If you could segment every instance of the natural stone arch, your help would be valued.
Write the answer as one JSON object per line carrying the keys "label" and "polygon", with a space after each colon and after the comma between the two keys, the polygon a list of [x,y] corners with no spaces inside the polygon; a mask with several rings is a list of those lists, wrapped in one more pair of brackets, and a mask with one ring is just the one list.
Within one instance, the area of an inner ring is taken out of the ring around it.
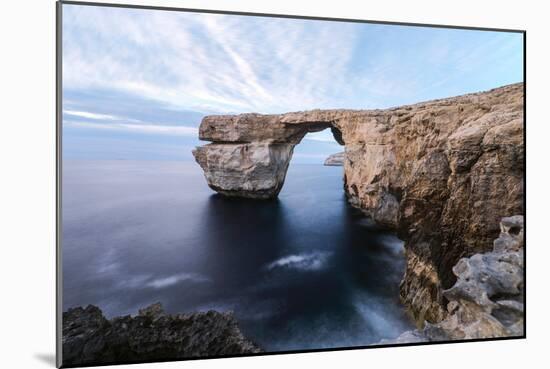
{"label": "natural stone arch", "polygon": [[[484,92],[381,110],[316,110],[275,115],[249,114],[205,117],[200,127],[200,139],[213,142],[194,150],[195,158],[203,169],[210,187],[224,195],[257,198],[275,197],[281,189],[294,146],[308,133],[330,127],[336,129],[336,139],[345,144],[344,190],[350,203],[361,210],[377,224],[395,229],[405,242],[406,256],[406,270],[400,289],[400,296],[419,323],[441,321],[447,314],[446,301],[442,292],[457,280],[452,268],[461,258],[492,250],[492,242],[498,234],[498,223],[502,217],[523,213],[524,175],[524,88],[523,84],[515,84]],[[263,183],[254,178],[268,178]]]}
{"label": "natural stone arch", "polygon": [[330,128],[336,141],[340,144],[344,145],[342,133],[333,120],[306,119],[302,116],[297,120],[297,116],[281,115],[242,114],[234,116],[208,116],[203,119],[199,131],[199,139],[213,142],[195,149],[193,153],[204,172],[208,185],[218,193],[228,196],[258,199],[268,199],[277,197],[284,183],[289,164],[293,154],[294,147],[299,144],[306,134],[312,132],[317,132]]}

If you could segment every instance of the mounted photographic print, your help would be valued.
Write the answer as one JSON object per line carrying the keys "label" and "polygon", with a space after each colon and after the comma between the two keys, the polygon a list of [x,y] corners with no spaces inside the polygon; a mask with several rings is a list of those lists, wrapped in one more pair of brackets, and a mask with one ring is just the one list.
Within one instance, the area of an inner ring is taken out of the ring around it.
{"label": "mounted photographic print", "polygon": [[525,337],[524,288],[525,139],[524,31],[182,9],[69,2],[58,2],[58,366],[69,367],[226,357]]}

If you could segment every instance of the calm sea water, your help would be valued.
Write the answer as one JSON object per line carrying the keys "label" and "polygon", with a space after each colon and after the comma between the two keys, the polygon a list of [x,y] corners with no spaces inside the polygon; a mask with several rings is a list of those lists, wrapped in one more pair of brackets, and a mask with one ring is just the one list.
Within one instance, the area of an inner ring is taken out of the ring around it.
{"label": "calm sea water", "polygon": [[392,338],[413,327],[398,299],[398,287],[404,268],[403,244],[393,235],[368,227],[360,213],[347,204],[342,187],[342,168],[317,165],[291,165],[279,200],[267,201],[227,199],[215,194],[207,186],[201,170],[195,163],[150,161],[65,161],[63,169],[63,308],[91,304],[99,306],[108,317],[136,313],[138,309],[158,301],[171,313],[209,310],[234,311],[244,333],[268,351],[368,345],[384,338]]}

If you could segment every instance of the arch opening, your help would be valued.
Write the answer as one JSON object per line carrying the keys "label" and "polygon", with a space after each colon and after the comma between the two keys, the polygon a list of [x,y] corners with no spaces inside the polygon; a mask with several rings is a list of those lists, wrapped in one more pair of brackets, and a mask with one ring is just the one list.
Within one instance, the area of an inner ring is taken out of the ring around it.
{"label": "arch opening", "polygon": [[[214,191],[227,196],[260,199],[276,198],[283,187],[287,170],[296,146],[300,144],[300,151],[306,147],[303,140],[307,134],[320,135],[316,141],[328,141],[343,146],[344,142],[342,133],[333,119],[320,120],[314,119],[295,119],[291,116],[284,117],[272,115],[245,114],[237,116],[209,116],[204,118],[199,129],[199,138],[212,143],[196,148],[193,152],[196,160],[203,170],[208,184]],[[333,151],[325,151],[326,156],[341,151],[335,147]]]}
{"label": "arch opening", "polygon": [[330,125],[326,125],[310,129],[304,133],[302,139],[294,146],[291,164],[316,164],[323,165],[330,158],[335,157],[332,162],[334,164],[325,164],[328,165],[343,165],[343,162],[338,163],[339,155],[343,155],[345,148],[342,140],[340,131],[336,128]]}

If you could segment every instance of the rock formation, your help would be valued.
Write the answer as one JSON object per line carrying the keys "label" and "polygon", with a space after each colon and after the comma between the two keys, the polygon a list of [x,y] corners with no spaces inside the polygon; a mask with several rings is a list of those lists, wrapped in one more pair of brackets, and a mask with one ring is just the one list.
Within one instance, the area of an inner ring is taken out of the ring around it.
{"label": "rock formation", "polygon": [[70,309],[63,313],[63,334],[62,338],[63,366],[107,364],[126,362],[136,362],[245,354],[261,352],[259,348],[243,336],[232,313],[221,313],[213,311],[188,314],[169,315],[164,313],[161,305],[157,303],[139,311],[137,316],[125,316],[107,320],[98,307],[90,305],[85,308],[79,307]]}
{"label": "rock formation", "polygon": [[[208,116],[203,119],[199,129],[199,139],[214,142],[197,148],[193,152],[196,160],[204,171],[208,185],[214,190],[224,195],[260,199],[269,199],[277,196],[283,185],[288,167],[294,148],[308,132],[316,132],[332,126],[330,122],[302,122],[295,124],[284,122],[280,115],[242,114],[234,116]],[[340,135],[336,132],[335,137]]]}
{"label": "rock formation", "polygon": [[330,155],[325,161],[324,164],[326,166],[343,166],[344,164],[345,156],[345,152],[341,152]]}
{"label": "rock formation", "polygon": [[524,225],[523,216],[515,216],[507,218],[503,218],[500,224],[501,232],[499,238],[494,241],[493,251],[481,254],[476,254],[468,258],[463,258],[454,266],[453,271],[457,278],[457,282],[449,289],[443,291],[444,297],[449,301],[447,308],[449,315],[442,321],[434,324],[426,323],[423,329],[406,332],[394,340],[380,343],[400,343],[483,338],[508,337],[513,336],[522,337],[524,333]]}
{"label": "rock formation", "polygon": [[488,91],[383,110],[317,110],[276,115],[249,114],[204,117],[199,130],[200,139],[213,142],[194,150],[195,158],[203,169],[208,185],[216,191],[225,195],[266,199],[275,197],[281,189],[294,146],[309,132],[330,128],[337,142],[345,145],[344,188],[350,202],[379,224],[396,230],[405,243],[407,265],[400,292],[402,301],[409,307],[418,321],[438,322],[446,317],[446,299],[442,291],[451,287],[457,281],[452,269],[459,259],[491,250],[491,241],[499,234],[498,221],[508,214],[523,214],[524,173],[523,84],[515,84]]}

